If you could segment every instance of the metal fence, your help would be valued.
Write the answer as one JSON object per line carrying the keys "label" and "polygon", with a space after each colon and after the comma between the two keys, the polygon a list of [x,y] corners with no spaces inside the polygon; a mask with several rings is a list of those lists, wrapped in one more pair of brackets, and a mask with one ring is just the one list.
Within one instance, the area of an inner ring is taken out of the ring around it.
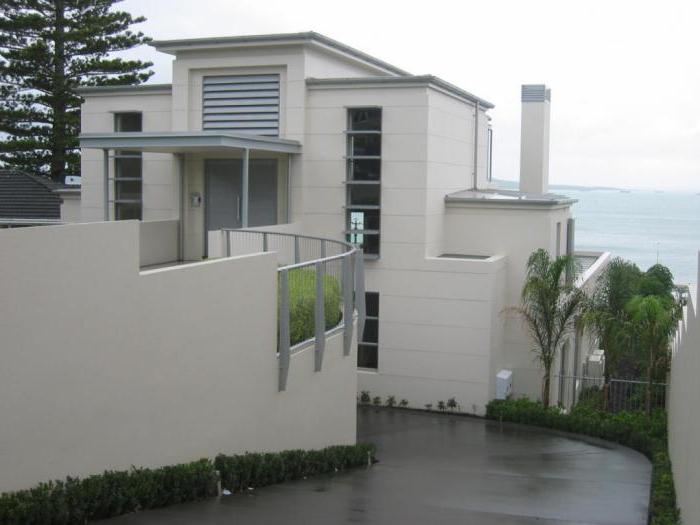
{"label": "metal fence", "polygon": [[[647,385],[646,381],[636,380],[610,379],[607,385],[602,377],[590,377],[557,375],[559,390],[559,403],[563,408],[570,410],[578,404],[585,402],[602,409],[612,412],[645,410],[646,406]],[[651,390],[651,408],[665,408],[666,403],[667,383],[653,383]]]}
{"label": "metal fence", "polygon": [[315,347],[315,370],[321,372],[326,339],[329,334],[343,331],[343,352],[347,357],[351,352],[353,321],[353,313],[357,309],[358,319],[358,335],[363,333],[365,318],[364,268],[362,250],[348,243],[318,237],[253,230],[222,229],[226,256],[241,255],[264,252],[275,252],[278,260],[278,321],[279,391],[286,390],[291,352],[314,343]]}

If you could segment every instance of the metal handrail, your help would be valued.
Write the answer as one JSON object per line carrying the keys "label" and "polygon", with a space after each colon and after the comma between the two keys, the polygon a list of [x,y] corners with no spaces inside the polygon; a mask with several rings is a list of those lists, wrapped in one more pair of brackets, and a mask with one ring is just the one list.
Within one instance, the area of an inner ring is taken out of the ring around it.
{"label": "metal handrail", "polygon": [[[361,249],[350,243],[314,236],[259,230],[222,228],[221,232],[224,237],[226,257],[232,255],[232,235],[259,235],[263,252],[276,251],[270,248],[270,238],[292,238],[294,263],[278,266],[279,284],[278,348],[279,370],[278,391],[286,390],[291,351],[314,343],[315,347],[314,369],[321,372],[327,335],[342,328],[343,332],[343,356],[351,355],[353,324],[353,313],[357,310],[357,323],[359,336],[363,333],[366,314],[364,280],[364,261]],[[312,268],[315,273],[314,336],[292,346],[290,341],[289,272],[293,270],[307,267]],[[341,261],[342,265],[341,293],[342,299],[342,319],[339,324],[326,330],[325,325],[325,299],[324,280],[327,264],[334,261]],[[318,249],[322,256],[300,262],[301,254],[300,245],[301,241],[319,242]],[[330,245],[343,251],[332,255],[326,255]]]}

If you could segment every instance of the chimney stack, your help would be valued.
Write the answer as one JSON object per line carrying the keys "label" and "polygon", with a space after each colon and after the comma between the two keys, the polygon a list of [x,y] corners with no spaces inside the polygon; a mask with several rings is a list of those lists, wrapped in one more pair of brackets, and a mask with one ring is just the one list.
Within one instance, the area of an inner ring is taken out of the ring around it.
{"label": "chimney stack", "polygon": [[520,191],[535,194],[543,194],[548,193],[549,145],[550,111],[551,91],[543,84],[528,84],[522,85],[521,96],[522,105],[521,122],[520,182]]}

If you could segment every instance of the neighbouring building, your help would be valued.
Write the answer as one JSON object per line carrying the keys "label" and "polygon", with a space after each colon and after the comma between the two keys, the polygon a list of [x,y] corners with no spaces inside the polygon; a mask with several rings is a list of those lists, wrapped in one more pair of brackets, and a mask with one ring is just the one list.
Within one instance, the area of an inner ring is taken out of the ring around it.
{"label": "neighbouring building", "polygon": [[58,223],[62,221],[71,222],[80,222],[80,187],[72,185],[54,182],[47,178],[31,174],[15,169],[1,169],[0,174],[0,227],[14,227],[30,225]]}
{"label": "neighbouring building", "polygon": [[[540,395],[541,374],[520,321],[505,310],[518,303],[528,255],[539,247],[555,255],[574,252],[572,199],[548,192],[550,90],[542,85],[522,86],[521,191],[501,191],[491,187],[492,135],[489,101],[431,75],[417,76],[322,35],[306,33],[156,41],[150,45],[173,56],[172,84],[125,87],[109,86],[82,89],[82,220],[178,221],[167,234],[172,261],[194,261],[221,254],[221,228],[261,228],[345,240],[362,247],[365,260],[367,321],[358,347],[358,388],[374,395],[402,397],[417,407],[454,397],[464,411],[482,413],[486,403],[495,396],[496,375],[502,368],[512,371],[513,394]],[[591,349],[574,343],[558,365],[562,372],[579,370]],[[607,257],[588,254],[589,269],[579,279],[583,286],[602,268]],[[230,254],[245,250],[224,233]]]}

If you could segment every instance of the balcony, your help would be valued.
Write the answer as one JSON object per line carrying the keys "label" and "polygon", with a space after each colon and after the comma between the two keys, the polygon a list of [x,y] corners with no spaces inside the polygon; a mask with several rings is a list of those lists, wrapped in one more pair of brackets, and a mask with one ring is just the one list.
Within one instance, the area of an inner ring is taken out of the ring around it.
{"label": "balcony", "polygon": [[[314,346],[315,371],[321,371],[327,337],[343,332],[343,355],[348,356],[351,352],[354,310],[357,310],[357,334],[363,334],[365,320],[363,251],[349,243],[304,235],[257,230],[224,229],[210,233],[209,244],[224,257],[230,257],[272,252],[276,254],[278,266],[278,339],[277,350],[279,361],[278,389],[283,392],[286,388],[291,353]],[[211,245],[218,242],[219,246],[218,250]]]}

